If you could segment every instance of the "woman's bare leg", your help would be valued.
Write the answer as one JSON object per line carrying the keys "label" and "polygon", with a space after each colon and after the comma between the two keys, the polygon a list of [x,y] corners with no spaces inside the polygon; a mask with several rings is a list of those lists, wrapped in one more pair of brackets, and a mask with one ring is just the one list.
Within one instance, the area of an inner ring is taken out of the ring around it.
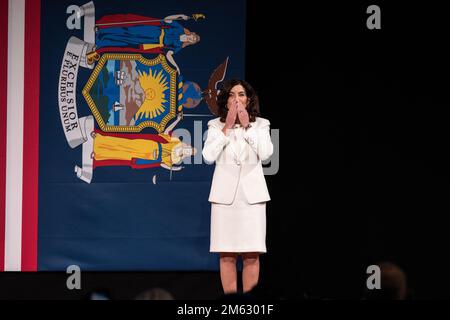
{"label": "woman's bare leg", "polygon": [[221,280],[223,288],[225,294],[232,293],[237,293],[237,270],[236,265],[238,253],[220,253],[220,272]]}
{"label": "woman's bare leg", "polygon": [[248,292],[258,283],[260,266],[259,261],[259,253],[255,252],[250,252],[246,253],[242,253],[243,263],[242,282],[243,280],[243,292]]}

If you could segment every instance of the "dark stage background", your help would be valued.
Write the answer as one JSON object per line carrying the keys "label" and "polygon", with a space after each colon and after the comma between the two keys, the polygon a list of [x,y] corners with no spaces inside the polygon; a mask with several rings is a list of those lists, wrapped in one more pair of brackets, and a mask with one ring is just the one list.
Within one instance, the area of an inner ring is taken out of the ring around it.
{"label": "dark stage background", "polygon": [[[420,5],[374,3],[351,4],[338,3],[298,4],[296,9],[287,1],[275,2],[249,1],[247,11],[246,78],[260,94],[262,116],[271,120],[272,128],[280,130],[280,169],[277,175],[266,177],[272,198],[268,206],[267,254],[261,257],[261,287],[282,298],[339,299],[360,299],[365,288],[367,266],[385,260],[397,263],[407,274],[410,287],[410,296],[417,299],[448,298],[446,272],[449,266],[446,257],[449,238],[445,216],[449,213],[448,126],[448,84],[449,70],[448,29],[446,11],[436,3],[424,2]],[[214,299],[221,294],[219,274],[214,272],[164,273],[82,273],[82,290],[67,290],[65,273],[1,273],[0,298],[78,299],[86,296],[89,291],[105,289],[116,299],[129,299],[148,287],[159,286],[169,289],[177,299]],[[367,30],[366,25],[366,7],[371,4],[378,4],[381,8],[381,30]]]}

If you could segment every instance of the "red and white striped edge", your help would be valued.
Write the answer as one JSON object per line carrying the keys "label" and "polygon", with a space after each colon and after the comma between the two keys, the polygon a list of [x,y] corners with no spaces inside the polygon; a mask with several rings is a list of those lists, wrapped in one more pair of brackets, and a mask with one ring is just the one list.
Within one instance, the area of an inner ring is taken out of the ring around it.
{"label": "red and white striped edge", "polygon": [[0,198],[0,271],[37,271],[38,194],[39,124],[39,87],[40,65],[40,0],[0,0],[0,69]]}

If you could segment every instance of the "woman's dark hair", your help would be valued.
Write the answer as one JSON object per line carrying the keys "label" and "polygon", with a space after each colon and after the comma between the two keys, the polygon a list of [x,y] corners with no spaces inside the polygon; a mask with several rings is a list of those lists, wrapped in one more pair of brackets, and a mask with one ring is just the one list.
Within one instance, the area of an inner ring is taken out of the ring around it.
{"label": "woman's dark hair", "polygon": [[218,114],[221,122],[225,122],[227,115],[228,111],[227,106],[227,102],[231,91],[234,86],[238,85],[242,85],[246,93],[247,98],[249,103],[247,107],[250,122],[254,122],[256,117],[260,115],[259,108],[259,101],[258,96],[256,92],[249,83],[244,80],[236,79],[231,79],[233,80],[224,81],[222,88],[219,93],[217,99],[218,110]]}

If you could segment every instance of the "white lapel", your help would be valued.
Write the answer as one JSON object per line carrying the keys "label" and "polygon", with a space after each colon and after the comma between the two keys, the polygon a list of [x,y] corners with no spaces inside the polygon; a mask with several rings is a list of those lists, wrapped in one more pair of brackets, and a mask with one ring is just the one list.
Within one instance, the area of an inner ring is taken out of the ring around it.
{"label": "white lapel", "polygon": [[[243,133],[240,130],[240,134],[236,135],[236,130],[232,129],[229,136],[230,140],[229,146],[236,158],[236,160],[240,160],[241,155],[245,148],[245,141],[242,136]],[[225,125],[225,123],[220,122],[222,130]]]}
{"label": "white lapel", "polygon": [[229,139],[230,137],[230,144],[229,144],[232,151],[237,158],[239,158],[238,144],[239,142],[236,138],[234,130],[230,133]]}
{"label": "white lapel", "polygon": [[236,146],[238,150],[235,150],[235,155],[236,153],[237,160],[241,160],[242,155],[244,152],[246,147],[246,143],[243,135],[244,133],[241,127],[235,131],[236,135]]}

